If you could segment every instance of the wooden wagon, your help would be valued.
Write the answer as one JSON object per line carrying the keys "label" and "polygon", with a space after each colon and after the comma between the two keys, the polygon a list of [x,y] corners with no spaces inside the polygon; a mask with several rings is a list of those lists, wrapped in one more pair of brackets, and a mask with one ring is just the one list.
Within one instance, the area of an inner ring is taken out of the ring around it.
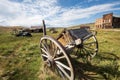
{"label": "wooden wagon", "polygon": [[63,30],[57,38],[58,39],[55,39],[50,36],[46,35],[46,27],[44,21],[43,22],[43,26],[44,24],[43,31],[43,36],[40,40],[40,43],[41,55],[45,64],[52,69],[54,69],[55,73],[57,71],[58,75],[59,73],[61,77],[66,80],[74,80],[75,76],[73,66],[71,62],[71,60],[70,56],[71,50],[77,49],[76,50],[75,54],[76,53],[79,51],[79,54],[83,54],[86,55],[86,58],[89,59],[93,58],[96,54],[98,51],[98,42],[95,36],[96,35],[93,35],[91,31],[85,28],[75,29]]}

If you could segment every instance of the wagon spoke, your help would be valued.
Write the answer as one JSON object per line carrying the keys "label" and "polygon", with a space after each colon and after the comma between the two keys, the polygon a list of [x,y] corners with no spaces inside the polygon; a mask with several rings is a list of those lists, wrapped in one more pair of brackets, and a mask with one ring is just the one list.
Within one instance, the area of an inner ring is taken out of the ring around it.
{"label": "wagon spoke", "polygon": [[83,47],[83,51],[86,52],[87,56],[88,55],[92,52],[91,51],[84,48]]}
{"label": "wagon spoke", "polygon": [[95,55],[97,50],[93,49],[95,50],[89,50],[89,51],[85,48],[84,48],[90,55],[91,56]]}
{"label": "wagon spoke", "polygon": [[52,48],[52,43],[53,42],[49,41],[49,46],[50,44]]}
{"label": "wagon spoke", "polygon": [[64,80],[65,80],[65,77],[61,70],[57,67],[58,68],[56,68],[58,72],[61,76],[63,79]]}
{"label": "wagon spoke", "polygon": [[42,48],[41,49],[45,54],[50,55],[49,53]]}
{"label": "wagon spoke", "polygon": [[61,56],[54,59],[55,60],[65,59],[66,57],[65,56]]}
{"label": "wagon spoke", "polygon": [[44,53],[48,54],[48,52],[42,48],[41,49]]}
{"label": "wagon spoke", "polygon": [[94,50],[94,51],[96,50],[90,47],[84,46],[86,48],[92,51]]}
{"label": "wagon spoke", "polygon": [[97,53],[98,49],[98,44],[97,40],[95,36],[94,36],[90,37],[90,38],[83,41],[83,47],[82,45],[79,49],[80,54],[81,52],[81,57],[83,57],[83,60],[87,61],[85,60],[90,61],[92,57],[93,58]]}
{"label": "wagon spoke", "polygon": [[57,54],[58,48],[58,46],[55,50],[54,48],[54,54],[53,58],[55,58]]}
{"label": "wagon spoke", "polygon": [[88,43],[84,43],[84,45],[95,44],[97,42],[90,42]]}
{"label": "wagon spoke", "polygon": [[51,47],[53,50],[54,52],[55,50],[55,46],[53,42],[51,42]]}
{"label": "wagon spoke", "polygon": [[42,44],[42,47],[46,50],[44,51],[49,51],[49,49],[47,45],[46,44]]}
{"label": "wagon spoke", "polygon": [[88,55],[89,53],[90,57],[92,55],[96,52],[92,50],[87,50],[85,47],[84,49]]}
{"label": "wagon spoke", "polygon": [[55,70],[55,74],[57,72],[60,76],[61,74],[61,78],[62,76],[64,80],[68,79],[70,80],[74,80],[74,72],[73,67],[71,63],[71,61],[66,52],[63,46],[56,40],[55,39],[48,36],[45,36],[41,38],[41,42],[40,47],[42,53],[41,56],[43,57],[43,61],[46,63],[49,68],[53,69],[54,72]]}
{"label": "wagon spoke", "polygon": [[84,51],[84,49],[85,48],[81,49],[81,53],[82,52],[85,57],[87,53],[88,52]]}
{"label": "wagon spoke", "polygon": [[43,57],[48,58],[48,56],[44,54],[41,54]]}
{"label": "wagon spoke", "polygon": [[59,65],[57,65],[58,67],[62,72],[62,74],[63,72],[65,76],[69,79],[70,79],[70,75]]}
{"label": "wagon spoke", "polygon": [[66,65],[58,61],[55,61],[57,65],[59,65],[66,69],[70,71],[70,67],[69,67]]}
{"label": "wagon spoke", "polygon": [[52,42],[51,41],[47,41],[47,43],[45,44],[47,44],[49,49],[52,49]]}
{"label": "wagon spoke", "polygon": [[95,48],[86,47],[86,45],[84,49],[88,51],[91,51],[93,54],[97,52],[99,50],[97,48],[93,49]]}
{"label": "wagon spoke", "polygon": [[46,51],[47,49],[43,43],[41,43],[41,45]]}
{"label": "wagon spoke", "polygon": [[89,52],[89,56],[94,57],[96,55],[97,49],[93,49],[88,47],[83,48],[87,51],[88,54]]}
{"label": "wagon spoke", "polygon": [[49,51],[52,57],[54,57],[54,51],[53,44],[50,40],[49,43]]}

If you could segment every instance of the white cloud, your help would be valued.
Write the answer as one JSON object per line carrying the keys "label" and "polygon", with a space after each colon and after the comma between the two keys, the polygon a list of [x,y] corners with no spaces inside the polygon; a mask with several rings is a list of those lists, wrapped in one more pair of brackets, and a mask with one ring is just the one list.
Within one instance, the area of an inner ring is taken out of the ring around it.
{"label": "white cloud", "polygon": [[[0,3],[0,25],[23,25],[27,26],[36,25],[40,25],[43,18],[44,19],[45,19],[47,23],[47,25],[52,26],[67,26],[75,24],[74,21],[77,20],[85,18],[89,18],[92,15],[103,12],[108,11],[116,10],[120,10],[120,8],[119,7],[115,8],[114,7],[118,5],[120,5],[120,3],[114,3],[106,4],[96,5],[86,8],[82,8],[79,6],[67,8],[62,7],[56,2],[59,0],[23,0],[23,2],[15,2],[7,0],[1,0]],[[93,0],[89,0],[91,1]]]}
{"label": "white cloud", "polygon": [[59,25],[63,26],[67,26],[75,24],[74,23],[74,21],[81,19],[85,20],[82,18],[88,18],[92,15],[94,15],[98,13],[103,13],[101,12],[116,10],[120,10],[120,8],[115,8],[113,7],[120,4],[120,3],[111,3],[113,4],[108,4],[96,5],[91,7],[85,8],[80,8],[76,7],[78,8],[67,9],[62,12],[59,16],[53,18],[55,19],[48,22],[51,24],[54,23],[54,25],[56,25],[61,26]]}
{"label": "white cloud", "polygon": [[12,4],[14,3],[4,0],[1,0],[0,3],[0,16],[7,16],[7,17],[11,16],[15,16],[17,12],[18,13],[19,13],[20,7],[20,5],[16,3]]}
{"label": "white cloud", "polygon": [[4,20],[2,19],[6,18],[6,24],[3,25],[25,25],[29,26],[31,25],[35,25],[39,24],[41,20],[47,18],[47,17],[55,15],[58,11],[59,10],[59,6],[56,6],[56,2],[58,1],[54,0],[50,1],[50,0],[25,0],[24,1],[20,3],[16,2],[12,2],[8,0],[1,0],[0,3],[1,7],[0,8],[0,20]]}

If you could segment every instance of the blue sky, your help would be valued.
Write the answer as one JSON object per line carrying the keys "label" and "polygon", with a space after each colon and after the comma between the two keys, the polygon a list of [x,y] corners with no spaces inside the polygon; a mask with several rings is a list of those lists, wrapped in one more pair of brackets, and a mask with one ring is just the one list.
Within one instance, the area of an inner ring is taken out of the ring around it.
{"label": "blue sky", "polygon": [[0,25],[5,26],[24,26],[29,27],[35,25],[41,25],[43,18],[46,22],[47,26],[54,27],[66,27],[81,24],[95,22],[96,18],[101,18],[103,14],[105,14],[113,12],[115,16],[120,16],[120,0],[0,0]]}

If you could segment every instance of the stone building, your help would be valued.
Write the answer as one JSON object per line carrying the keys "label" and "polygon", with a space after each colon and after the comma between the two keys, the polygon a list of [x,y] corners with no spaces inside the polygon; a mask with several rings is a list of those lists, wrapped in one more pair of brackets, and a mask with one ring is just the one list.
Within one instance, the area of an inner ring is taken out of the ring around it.
{"label": "stone building", "polygon": [[102,18],[96,19],[95,26],[97,28],[105,29],[108,28],[120,28],[120,17],[117,17],[112,14],[114,13],[110,13],[108,14],[104,14]]}

